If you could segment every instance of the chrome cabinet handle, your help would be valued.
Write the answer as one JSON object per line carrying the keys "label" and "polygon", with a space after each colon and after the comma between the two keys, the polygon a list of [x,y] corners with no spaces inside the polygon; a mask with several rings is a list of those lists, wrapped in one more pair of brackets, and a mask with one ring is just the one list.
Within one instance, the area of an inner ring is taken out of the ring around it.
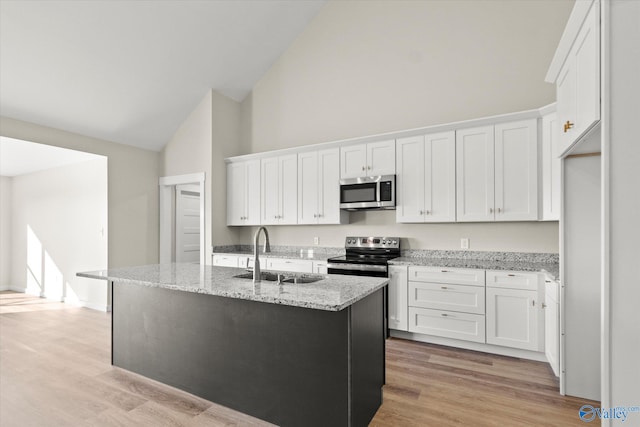
{"label": "chrome cabinet handle", "polygon": [[371,170],[371,166],[368,166],[367,169],[370,170]]}
{"label": "chrome cabinet handle", "polygon": [[362,171],[365,171],[366,170],[365,166],[362,166]]}
{"label": "chrome cabinet handle", "polygon": [[501,213],[501,208],[497,208],[497,213]]}
{"label": "chrome cabinet handle", "polygon": [[445,286],[441,286],[441,289],[446,290],[449,288]]}
{"label": "chrome cabinet handle", "polygon": [[545,309],[546,309],[547,305],[544,303],[542,303],[542,308]]}
{"label": "chrome cabinet handle", "polygon": [[493,208],[489,208],[489,212],[492,213],[493,213]]}

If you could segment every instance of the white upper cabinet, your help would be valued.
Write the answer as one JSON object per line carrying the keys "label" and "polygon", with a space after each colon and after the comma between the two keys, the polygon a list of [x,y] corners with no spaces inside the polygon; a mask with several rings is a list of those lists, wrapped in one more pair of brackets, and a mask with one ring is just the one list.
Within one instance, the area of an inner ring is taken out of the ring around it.
{"label": "white upper cabinet", "polygon": [[340,210],[339,178],[340,168],[339,148],[330,149],[298,154],[298,196],[297,200],[298,206],[298,224],[340,224],[348,221],[348,212]]}
{"label": "white upper cabinet", "polygon": [[463,130],[456,132],[457,216],[457,221],[517,221],[538,219],[538,188],[537,123],[536,119],[520,121]]}
{"label": "white upper cabinet", "polygon": [[265,225],[276,224],[297,224],[297,164],[298,160],[296,154],[261,159],[261,195],[262,199],[261,214],[261,224]]}
{"label": "white upper cabinet", "polygon": [[396,192],[397,199],[396,222],[454,222],[456,214],[455,209],[455,132],[449,132],[399,139],[396,146],[397,152],[396,167],[397,171]]}
{"label": "white upper cabinet", "polygon": [[260,225],[260,160],[251,160],[249,161],[235,162],[227,164],[227,225]]}
{"label": "white upper cabinet", "polygon": [[542,220],[559,220],[560,216],[560,171],[561,161],[558,151],[559,131],[557,113],[551,113],[542,116],[541,159],[541,172],[542,176],[541,183],[542,187],[541,191],[542,199]]}
{"label": "white upper cabinet", "polygon": [[565,153],[600,120],[600,37],[599,2],[581,1],[576,3],[545,80],[556,84],[557,96],[558,127],[560,132],[559,145],[559,153]]}
{"label": "white upper cabinet", "polygon": [[537,120],[532,119],[517,122],[495,125],[495,205],[494,212],[496,221],[515,221],[538,220],[538,153]]}
{"label": "white upper cabinet", "polygon": [[461,130],[456,132],[456,155],[457,195],[457,221],[474,221],[478,222],[494,220],[494,126],[489,126]]}
{"label": "white upper cabinet", "polygon": [[396,149],[394,140],[383,141],[363,144],[340,147],[340,179],[363,177],[366,176],[391,175],[395,174],[395,155]]}

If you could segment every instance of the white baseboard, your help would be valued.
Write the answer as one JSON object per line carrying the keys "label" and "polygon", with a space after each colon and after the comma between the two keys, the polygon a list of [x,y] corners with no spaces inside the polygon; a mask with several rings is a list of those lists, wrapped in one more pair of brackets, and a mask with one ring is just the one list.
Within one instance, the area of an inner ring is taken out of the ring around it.
{"label": "white baseboard", "polygon": [[434,344],[483,352],[507,356],[524,359],[544,362],[548,362],[544,352],[536,352],[532,351],[473,342],[422,334],[390,329],[390,335],[394,337]]}

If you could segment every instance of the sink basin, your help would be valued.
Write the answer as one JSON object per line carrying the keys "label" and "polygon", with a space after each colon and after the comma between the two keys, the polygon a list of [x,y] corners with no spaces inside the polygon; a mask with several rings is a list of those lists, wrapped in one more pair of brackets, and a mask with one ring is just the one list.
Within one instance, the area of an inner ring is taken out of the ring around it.
{"label": "sink basin", "polygon": [[[273,273],[266,272],[262,272],[261,275],[261,280],[268,281],[277,281],[278,279],[278,275]],[[248,279],[253,279],[253,272],[249,272],[241,274],[232,277],[235,277],[233,278]]]}
{"label": "sink basin", "polygon": [[[291,276],[280,274],[282,284],[283,283],[289,283],[302,284],[313,283],[323,279],[322,276],[309,275]],[[261,272],[261,280],[264,281],[274,281],[274,282],[278,280],[278,274],[269,272]],[[253,271],[233,276],[234,278],[247,279],[253,279]]]}
{"label": "sink basin", "polygon": [[288,283],[304,284],[318,282],[316,281],[322,280],[322,277],[306,276],[302,276],[300,277],[292,277],[284,279],[283,282]]}

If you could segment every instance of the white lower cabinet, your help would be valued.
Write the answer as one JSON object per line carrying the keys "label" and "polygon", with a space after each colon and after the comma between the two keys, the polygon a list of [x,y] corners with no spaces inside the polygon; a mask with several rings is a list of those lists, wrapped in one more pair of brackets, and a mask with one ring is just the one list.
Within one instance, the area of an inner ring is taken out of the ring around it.
{"label": "white lower cabinet", "polygon": [[[544,318],[541,313],[543,300],[543,294],[540,275],[535,273],[495,272],[487,271],[486,307],[487,337],[486,342],[490,344],[541,352],[544,348],[543,334],[544,330]],[[489,280],[490,276],[494,278],[493,282]]]}
{"label": "white lower cabinet", "polygon": [[408,330],[408,303],[407,299],[408,295],[407,290],[408,283],[407,278],[407,266],[398,266],[390,265],[389,270],[388,299],[388,327],[391,329],[406,331]]}
{"label": "white lower cabinet", "polygon": [[272,258],[268,259],[267,258],[266,267],[267,270],[273,270],[294,272],[307,273],[313,273],[313,261],[309,260],[302,260],[279,258]]}
{"label": "white lower cabinet", "polygon": [[417,307],[409,307],[409,331],[436,336],[483,343],[485,342],[485,316],[483,315],[419,308]]}
{"label": "white lower cabinet", "polygon": [[548,361],[552,368],[555,375],[559,376],[560,367],[559,364],[560,335],[559,326],[559,283],[556,281],[546,280],[545,286],[545,354]]}
{"label": "white lower cabinet", "polygon": [[453,285],[449,284],[411,282],[409,286],[409,306],[460,312],[478,314],[484,314],[485,310],[485,286]]}
{"label": "white lower cabinet", "polygon": [[408,267],[408,279],[409,331],[412,332],[442,337],[484,343],[485,341],[485,300],[484,296],[485,288],[485,270],[455,269],[435,267]]}
{"label": "white lower cabinet", "polygon": [[213,266],[226,267],[239,267],[239,257],[235,255],[213,254]]}
{"label": "white lower cabinet", "polygon": [[325,261],[313,261],[312,263],[313,269],[313,273],[318,274],[328,274],[328,269],[327,262]]}

